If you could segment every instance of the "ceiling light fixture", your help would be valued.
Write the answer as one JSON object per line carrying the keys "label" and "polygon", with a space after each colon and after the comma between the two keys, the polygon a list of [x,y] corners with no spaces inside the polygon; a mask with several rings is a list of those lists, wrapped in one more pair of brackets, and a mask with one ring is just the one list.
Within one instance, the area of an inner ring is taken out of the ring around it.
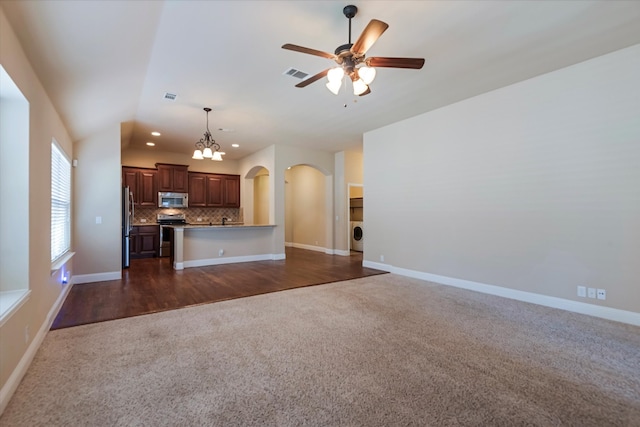
{"label": "ceiling light fixture", "polygon": [[220,151],[220,146],[213,138],[208,126],[208,115],[211,110],[211,108],[204,107],[204,111],[206,112],[207,120],[206,131],[204,134],[204,138],[202,138],[197,142],[195,143],[196,149],[192,157],[193,159],[202,160],[206,158],[210,158],[216,161],[223,161],[222,157],[225,153]]}
{"label": "ceiling light fixture", "polygon": [[327,82],[326,87],[337,96],[339,92],[345,75],[349,76],[353,84],[354,96],[362,95],[369,91],[369,85],[375,79],[376,73],[375,68],[364,65],[358,68],[354,66],[350,66],[343,68],[344,65],[330,69],[327,74]]}
{"label": "ceiling light fixture", "polygon": [[155,136],[161,136],[161,133],[156,131],[154,131],[150,133],[152,134],[150,135]]}
{"label": "ceiling light fixture", "polygon": [[145,143],[147,144],[145,145],[150,146],[155,146],[155,143],[154,143],[150,141]]}

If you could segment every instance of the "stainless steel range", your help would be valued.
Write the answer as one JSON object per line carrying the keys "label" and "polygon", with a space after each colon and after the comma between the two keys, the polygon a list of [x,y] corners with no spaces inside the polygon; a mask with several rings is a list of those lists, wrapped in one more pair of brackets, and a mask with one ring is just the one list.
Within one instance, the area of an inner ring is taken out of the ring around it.
{"label": "stainless steel range", "polygon": [[186,219],[185,214],[179,213],[181,214],[157,214],[157,222],[160,226],[160,246],[159,257],[166,257],[170,256],[170,237],[169,230],[164,226],[169,225],[173,225],[186,224]]}

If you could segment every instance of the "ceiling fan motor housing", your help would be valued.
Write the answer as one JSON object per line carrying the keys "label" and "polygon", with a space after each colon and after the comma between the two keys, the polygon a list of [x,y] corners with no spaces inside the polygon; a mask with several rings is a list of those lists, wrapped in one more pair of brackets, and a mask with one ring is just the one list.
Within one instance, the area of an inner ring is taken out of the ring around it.
{"label": "ceiling fan motor housing", "polygon": [[357,13],[358,8],[354,5],[348,5],[343,8],[343,12],[345,16],[349,19],[353,18]]}

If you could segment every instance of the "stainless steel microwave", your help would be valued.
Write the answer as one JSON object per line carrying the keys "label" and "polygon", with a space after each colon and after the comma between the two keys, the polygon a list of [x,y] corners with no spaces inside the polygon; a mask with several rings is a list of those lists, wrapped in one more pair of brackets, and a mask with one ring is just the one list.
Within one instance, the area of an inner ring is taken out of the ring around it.
{"label": "stainless steel microwave", "polygon": [[158,192],[158,207],[163,208],[188,208],[188,193],[166,192]]}

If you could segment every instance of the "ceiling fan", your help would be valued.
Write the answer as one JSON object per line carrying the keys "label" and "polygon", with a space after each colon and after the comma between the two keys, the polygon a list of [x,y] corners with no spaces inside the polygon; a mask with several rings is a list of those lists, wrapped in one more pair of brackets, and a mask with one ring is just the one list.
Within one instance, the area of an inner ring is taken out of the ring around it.
{"label": "ceiling fan", "polygon": [[291,44],[284,44],[281,48],[331,59],[337,63],[338,67],[326,69],[312,76],[297,84],[296,87],[303,88],[326,76],[329,81],[326,85],[329,90],[337,95],[342,85],[343,77],[348,76],[352,81],[355,95],[363,96],[371,92],[369,85],[375,77],[375,67],[418,69],[423,67],[425,60],[421,58],[375,57],[366,58],[365,54],[383,33],[388,28],[388,24],[376,19],[371,20],[355,43],[351,44],[351,19],[357,14],[357,6],[349,5],[343,8],[344,15],[349,19],[349,43],[337,47],[334,54]]}

